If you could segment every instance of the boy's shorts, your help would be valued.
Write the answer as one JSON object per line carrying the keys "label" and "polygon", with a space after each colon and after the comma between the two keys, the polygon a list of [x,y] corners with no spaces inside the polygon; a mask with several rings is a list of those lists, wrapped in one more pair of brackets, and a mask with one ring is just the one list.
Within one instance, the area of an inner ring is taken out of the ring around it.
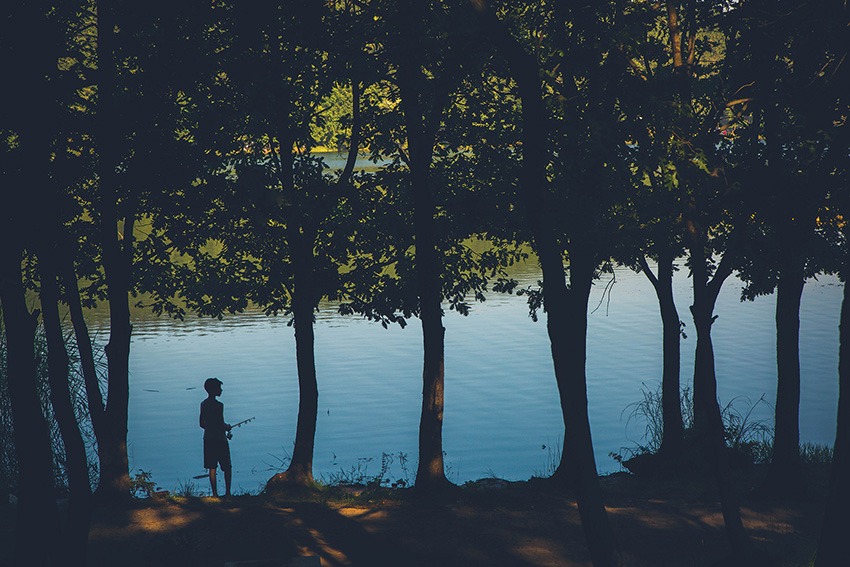
{"label": "boy's shorts", "polygon": [[220,464],[222,470],[231,470],[231,460],[228,441],[224,436],[212,438],[205,436],[203,445],[204,451],[204,468],[209,469],[214,469]]}

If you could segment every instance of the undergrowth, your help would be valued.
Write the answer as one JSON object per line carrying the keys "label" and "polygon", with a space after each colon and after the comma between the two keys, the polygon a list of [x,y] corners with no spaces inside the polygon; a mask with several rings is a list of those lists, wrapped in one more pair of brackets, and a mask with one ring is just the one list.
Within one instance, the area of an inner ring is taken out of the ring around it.
{"label": "undergrowth", "polygon": [[[323,484],[330,486],[361,485],[371,488],[385,487],[390,488],[404,488],[410,486],[411,482],[407,454],[400,451],[393,454],[382,452],[380,463],[380,470],[376,473],[369,473],[369,466],[375,458],[359,458],[356,463],[345,469],[341,467],[337,471],[322,475],[320,479]],[[396,474],[391,474],[394,463],[398,465]]]}
{"label": "undergrowth", "polygon": [[[727,447],[743,460],[755,464],[769,463],[772,448],[773,428],[769,422],[754,418],[753,413],[758,406],[763,404],[770,406],[763,396],[754,402],[744,396],[738,396],[720,407],[724,430],[724,436]],[[627,413],[626,428],[634,421],[643,422],[646,426],[640,440],[632,447],[623,447],[617,452],[612,452],[608,454],[623,467],[626,461],[637,456],[658,454],[663,440],[663,421],[661,385],[652,390],[643,382],[641,389],[642,399],[629,405],[622,412]],[[685,386],[680,393],[681,411],[686,440],[692,436],[694,421],[693,398],[691,389]]]}
{"label": "undergrowth", "polygon": [[[47,340],[40,320],[34,335],[36,370],[36,384],[43,415],[48,427],[53,458],[53,474],[56,487],[61,490],[66,490],[68,485],[66,470],[65,449],[50,399],[47,363]],[[69,358],[68,377],[72,405],[79,428],[85,442],[89,469],[90,485],[96,488],[99,474],[95,439],[89,412],[84,380],[76,342],[73,331],[64,336],[65,346]],[[18,466],[14,445],[14,426],[9,395],[6,357],[7,351],[5,328],[0,323],[0,491],[15,492],[17,487]],[[105,383],[106,365],[104,349],[98,346],[96,337],[92,337],[96,369],[100,383]]]}
{"label": "undergrowth", "polygon": [[[755,411],[761,404],[772,408],[763,395],[753,403],[747,396],[739,396],[720,406],[726,445],[739,463],[758,465],[770,463],[773,449],[773,427],[770,421],[753,417]],[[644,422],[645,429],[640,441],[633,447],[625,447],[608,454],[622,466],[633,457],[658,454],[663,440],[663,418],[661,384],[653,391],[644,382],[641,389],[642,399],[627,406],[622,413],[629,412],[626,427],[634,420]],[[832,460],[832,449],[825,444],[803,443],[800,447],[801,461],[805,464],[829,464]],[[680,394],[681,409],[686,441],[693,436],[694,411],[692,393],[690,387],[684,387]]]}

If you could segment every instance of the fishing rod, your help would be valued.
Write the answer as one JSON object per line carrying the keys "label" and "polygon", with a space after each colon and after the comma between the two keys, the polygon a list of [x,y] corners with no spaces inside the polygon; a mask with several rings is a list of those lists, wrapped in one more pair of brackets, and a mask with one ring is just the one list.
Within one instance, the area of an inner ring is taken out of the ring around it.
{"label": "fishing rod", "polygon": [[231,426],[231,431],[226,432],[226,435],[228,439],[232,439],[232,429],[233,429],[249,422],[255,419],[255,417],[251,417],[251,418],[246,419],[239,422]]}

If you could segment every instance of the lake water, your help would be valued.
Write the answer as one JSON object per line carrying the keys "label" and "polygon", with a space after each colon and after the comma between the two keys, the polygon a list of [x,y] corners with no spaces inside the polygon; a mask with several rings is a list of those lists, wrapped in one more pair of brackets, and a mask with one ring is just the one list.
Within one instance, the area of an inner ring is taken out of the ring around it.
{"label": "lake water", "polygon": [[[286,319],[251,312],[217,321],[190,316],[183,322],[141,315],[135,318],[130,361],[129,455],[133,471],[150,471],[159,486],[170,491],[191,482],[206,492],[208,482],[191,478],[202,473],[202,431],[198,425],[198,407],[205,395],[201,384],[210,375],[222,379],[226,421],[232,423],[255,416],[255,420],[233,431],[234,491],[255,491],[280,467],[293,447],[298,402],[294,334]],[[546,472],[561,441],[563,426],[544,321],[531,321],[523,296],[492,294],[484,304],[475,304],[468,318],[449,311],[444,320],[446,331],[444,440],[448,477],[459,483],[491,475],[508,479],[526,479]],[[396,457],[388,473],[394,480],[405,476],[397,455],[406,455],[411,482],[416,468],[422,365],[421,326],[413,319],[406,329],[382,327],[358,318],[337,316],[331,306],[318,313],[315,348],[320,394],[314,465],[315,476],[327,479],[341,471],[378,475],[383,452]],[[627,405],[641,398],[642,383],[656,389],[661,375],[661,326],[655,294],[644,275],[617,268],[610,296],[602,296],[610,275],[597,282],[591,300],[587,364],[590,416],[599,473],[619,471],[619,465],[608,455],[641,440],[643,424],[628,421]],[[723,403],[738,397],[737,407],[744,410],[762,396],[772,404],[775,397],[774,297],[762,297],[753,302],[740,303],[740,281],[730,278],[720,295],[714,332],[719,395]],[[833,444],[837,403],[838,322],[842,289],[836,278],[823,276],[805,286],[801,319],[801,357],[802,373],[801,440]],[[675,277],[677,303],[689,337],[683,341],[682,383],[691,381],[695,338],[689,318],[690,282],[684,270]],[[529,285],[539,278],[534,265],[514,276]],[[767,404],[756,404],[753,418],[772,420],[772,410]],[[106,340],[105,325],[93,320],[93,328]]]}

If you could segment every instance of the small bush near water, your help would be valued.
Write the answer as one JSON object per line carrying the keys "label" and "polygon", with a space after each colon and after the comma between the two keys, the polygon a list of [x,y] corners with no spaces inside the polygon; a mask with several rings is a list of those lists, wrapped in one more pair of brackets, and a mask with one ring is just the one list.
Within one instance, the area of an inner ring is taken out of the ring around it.
{"label": "small bush near water", "polygon": [[153,496],[158,489],[157,484],[152,480],[152,471],[139,470],[138,472],[131,476],[130,483],[131,495],[136,498],[148,498]]}

